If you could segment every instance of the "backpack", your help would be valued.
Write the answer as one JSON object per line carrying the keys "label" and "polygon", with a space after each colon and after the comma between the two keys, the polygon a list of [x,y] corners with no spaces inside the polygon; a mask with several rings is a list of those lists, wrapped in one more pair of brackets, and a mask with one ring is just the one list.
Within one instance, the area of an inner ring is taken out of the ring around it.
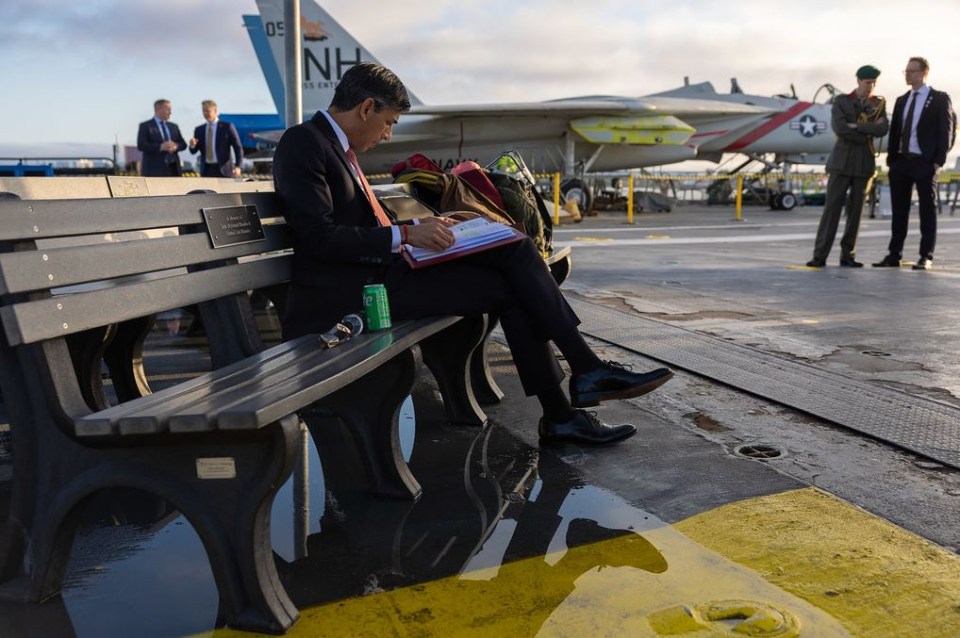
{"label": "backpack", "polygon": [[511,218],[522,225],[525,233],[530,237],[543,256],[550,253],[544,230],[544,224],[531,189],[519,180],[509,175],[492,172],[487,176],[496,188],[504,204],[504,209]]}
{"label": "backpack", "polygon": [[[525,163],[518,151],[510,149],[505,151],[486,167],[490,178],[499,188],[519,191],[523,198],[532,206],[532,211],[526,203],[517,204],[518,210],[513,214],[508,206],[507,210],[518,222],[523,220],[525,227],[529,228],[528,232],[544,255],[549,255],[552,251],[553,218],[537,187],[536,179]],[[501,196],[505,199],[512,196],[501,190]],[[494,176],[510,177],[510,182]],[[539,217],[539,223],[533,217]]]}

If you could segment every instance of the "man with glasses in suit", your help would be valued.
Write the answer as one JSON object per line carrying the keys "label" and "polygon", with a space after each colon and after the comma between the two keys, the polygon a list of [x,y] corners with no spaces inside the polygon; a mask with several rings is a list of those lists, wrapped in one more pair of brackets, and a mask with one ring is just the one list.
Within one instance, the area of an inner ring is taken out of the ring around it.
{"label": "man with glasses in suit", "polygon": [[928,270],[932,268],[937,226],[938,175],[953,144],[955,132],[955,116],[949,95],[926,84],[929,68],[929,62],[923,57],[910,57],[904,71],[905,81],[912,89],[897,99],[891,120],[887,160],[889,175],[892,215],[892,234],[886,258],[872,265],[876,267],[900,267],[903,247],[907,233],[913,186],[917,188],[921,235],[918,260],[913,270]]}

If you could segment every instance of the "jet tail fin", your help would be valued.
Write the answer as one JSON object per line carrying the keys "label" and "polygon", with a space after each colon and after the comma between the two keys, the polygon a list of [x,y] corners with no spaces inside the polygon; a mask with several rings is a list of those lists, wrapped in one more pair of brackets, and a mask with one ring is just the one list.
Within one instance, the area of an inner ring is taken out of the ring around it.
{"label": "jet tail fin", "polygon": [[[332,100],[336,86],[345,71],[361,61],[379,61],[321,7],[311,0],[305,0],[301,6],[301,32],[303,48],[303,114],[308,117],[318,110],[327,108]],[[284,21],[282,0],[256,0],[260,16],[245,16],[245,24],[248,18],[255,18],[260,22],[258,26],[251,19],[247,27],[260,64],[280,113],[284,112],[283,104],[284,36],[286,29]],[[419,100],[408,92],[411,104],[420,104]],[[273,55],[266,55],[268,49]]]}
{"label": "jet tail fin", "polygon": [[253,47],[278,114],[284,113],[284,90],[283,77],[274,56],[264,29],[261,15],[243,15],[243,20]]}

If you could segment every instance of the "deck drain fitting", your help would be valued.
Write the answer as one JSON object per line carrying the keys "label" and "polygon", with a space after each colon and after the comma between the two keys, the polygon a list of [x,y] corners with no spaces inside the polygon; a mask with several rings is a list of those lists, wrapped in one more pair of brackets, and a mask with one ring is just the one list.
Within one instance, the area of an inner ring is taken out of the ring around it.
{"label": "deck drain fitting", "polygon": [[739,456],[746,458],[761,460],[766,460],[770,459],[781,458],[785,456],[785,452],[779,448],[770,445],[762,444],[747,444],[734,448],[734,453]]}

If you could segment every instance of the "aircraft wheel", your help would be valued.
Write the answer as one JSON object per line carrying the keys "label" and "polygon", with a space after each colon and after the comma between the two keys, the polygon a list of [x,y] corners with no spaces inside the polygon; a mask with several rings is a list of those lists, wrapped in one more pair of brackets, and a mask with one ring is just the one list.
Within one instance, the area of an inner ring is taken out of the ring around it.
{"label": "aircraft wheel", "polygon": [[582,214],[587,214],[591,209],[593,198],[590,190],[581,178],[569,178],[562,181],[560,185],[561,198],[564,202],[572,199],[576,201]]}
{"label": "aircraft wheel", "polygon": [[781,202],[783,194],[781,192],[776,194],[770,194],[770,210],[782,210]]}
{"label": "aircraft wheel", "polygon": [[797,206],[798,202],[797,197],[791,192],[786,192],[781,194],[777,198],[778,208],[782,210],[792,210]]}

